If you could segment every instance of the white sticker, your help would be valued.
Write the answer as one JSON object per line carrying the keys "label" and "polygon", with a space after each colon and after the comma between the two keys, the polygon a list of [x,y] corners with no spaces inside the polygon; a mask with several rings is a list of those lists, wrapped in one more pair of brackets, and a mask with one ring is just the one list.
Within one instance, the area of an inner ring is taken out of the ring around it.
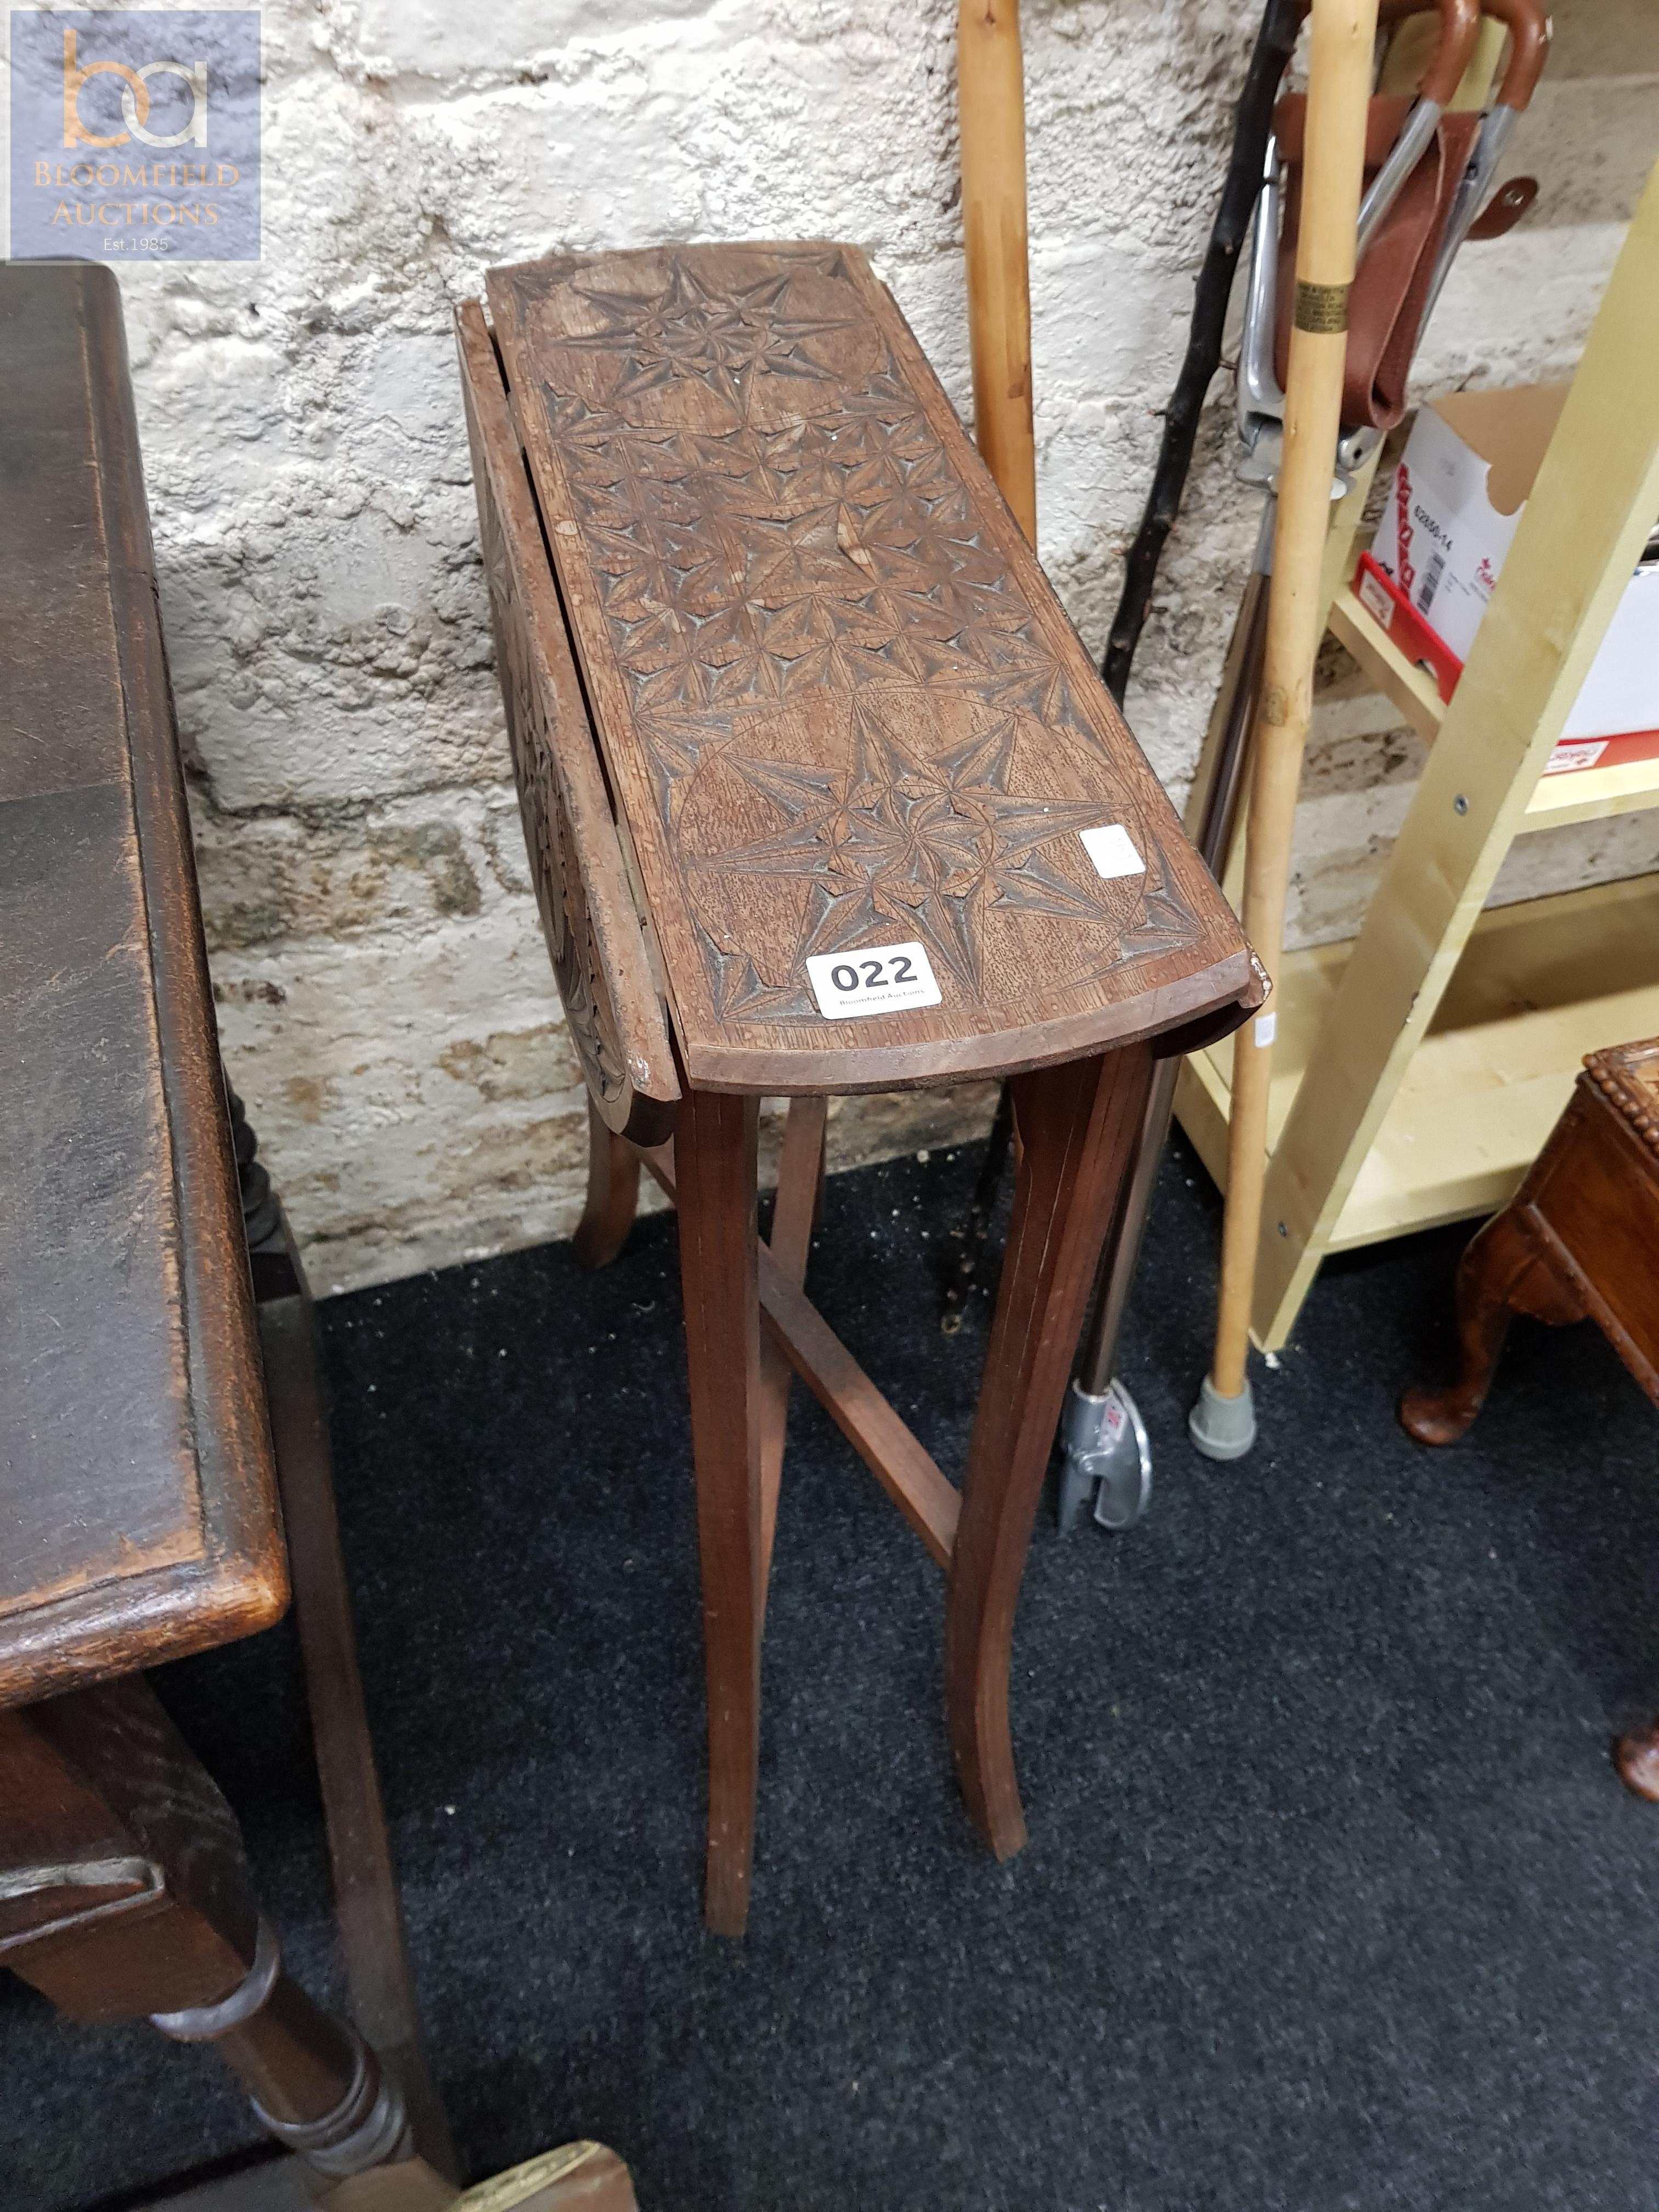
{"label": "white sticker", "polygon": [[1268,1047],[1273,1043],[1276,1034],[1277,1014],[1275,1011],[1256,1018],[1254,1023],[1255,1043],[1258,1048]]}
{"label": "white sticker", "polygon": [[1361,569],[1358,579],[1358,596],[1362,605],[1386,633],[1391,629],[1395,604],[1378,580],[1369,570]]}
{"label": "white sticker", "polygon": [[1145,865],[1124,827],[1119,823],[1085,830],[1079,834],[1099,876],[1109,879],[1145,872]]}
{"label": "white sticker", "polygon": [[1596,740],[1561,740],[1555,744],[1543,770],[1544,775],[1558,774],[1590,768],[1598,763],[1607,749],[1607,739]]}
{"label": "white sticker", "polygon": [[805,964],[822,1014],[830,1019],[877,1016],[911,1007],[939,1005],[942,997],[924,947],[917,941],[810,957]]}

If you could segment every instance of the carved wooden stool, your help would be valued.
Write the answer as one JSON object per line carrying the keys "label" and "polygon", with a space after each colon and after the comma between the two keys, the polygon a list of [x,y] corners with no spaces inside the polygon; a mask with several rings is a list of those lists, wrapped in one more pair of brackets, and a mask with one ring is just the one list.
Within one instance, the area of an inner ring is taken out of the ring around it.
{"label": "carved wooden stool", "polygon": [[[1465,1433],[1485,1401],[1510,1318],[1518,1312],[1554,1325],[1594,1318],[1651,1401],[1659,1406],[1659,1037],[1589,1054],[1561,1118],[1512,1202],[1477,1232],[1460,1261],[1456,1295],[1462,1367],[1456,1382],[1447,1389],[1413,1389],[1401,1400],[1401,1418],[1408,1432],[1425,1444],[1444,1445]],[[1620,1772],[1637,1792],[1659,1802],[1659,1731],[1623,1739],[1616,1750]]]}
{"label": "carved wooden stool", "polygon": [[[0,267],[0,438],[9,482],[0,508],[0,1960],[77,2021],[146,2017],[171,2039],[213,2045],[246,2085],[262,2126],[294,2152],[312,2195],[339,2212],[430,2212],[461,2203],[445,2115],[425,2060],[362,1694],[335,1506],[312,1304],[285,1218],[220,1069],[115,277],[93,264]],[[319,1763],[353,2021],[323,2013],[285,1972],[228,1804],[167,1717],[139,1670],[262,1629],[284,1611],[291,1584]],[[494,2182],[469,2205],[629,2212],[626,2171],[593,2146],[576,2146]]]}
{"label": "carved wooden stool", "polygon": [[[709,1733],[708,1923],[735,1935],[747,1912],[756,1791],[761,1639],[791,1368],[815,1391],[948,1575],[946,1669],[951,1739],[969,1809],[1000,1856],[1025,1840],[1007,1721],[1011,1630],[1029,1536],[1091,1280],[1139,1122],[1153,1057],[1227,1032],[1261,995],[1249,952],[896,307],[854,248],[813,244],[675,249],[542,261],[489,274],[494,340],[477,303],[460,310],[459,339],[500,672],[544,926],[592,1097],[592,1177],[580,1249],[596,1265],[620,1249],[643,1164],[678,1203],[702,1561]],[[1024,1158],[964,1487],[959,1494],[809,1304],[801,1287],[822,1161],[825,1096],[1012,1075]],[[791,1099],[771,1240],[757,1240],[756,1116],[763,1094]]]}

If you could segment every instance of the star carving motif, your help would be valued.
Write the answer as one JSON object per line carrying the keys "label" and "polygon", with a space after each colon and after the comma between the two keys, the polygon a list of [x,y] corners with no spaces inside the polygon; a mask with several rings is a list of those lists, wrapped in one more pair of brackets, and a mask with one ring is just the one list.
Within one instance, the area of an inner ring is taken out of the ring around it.
{"label": "star carving motif", "polygon": [[[573,282],[569,331],[544,357],[548,413],[611,654],[627,690],[669,846],[685,877],[714,996],[726,1019],[813,1018],[805,959],[862,944],[919,939],[958,1000],[987,989],[987,931],[1021,913],[1079,926],[1079,958],[1107,963],[1176,948],[1194,927],[1154,848],[1145,878],[1100,883],[1081,860],[1075,832],[1113,818],[1099,796],[1105,749],[950,452],[835,249],[793,256],[749,282],[721,283],[677,256],[651,292]],[[1035,762],[1067,759],[1048,798],[1031,796]],[[559,376],[559,350],[581,358]]]}
{"label": "star carving motif", "polygon": [[727,495],[713,499],[696,521],[684,520],[663,501],[590,507],[589,548],[615,649],[641,712],[686,711],[787,696],[806,685],[946,679],[984,684],[1053,665],[1032,639],[1028,609],[1007,588],[975,534],[951,537],[959,489],[933,501],[919,489],[864,504],[838,497],[767,514],[757,498],[750,512],[733,517]]}
{"label": "star carving motif", "polygon": [[836,373],[819,350],[819,342],[857,319],[852,313],[830,318],[793,313],[788,301],[793,276],[787,272],[732,290],[710,289],[684,262],[676,261],[665,289],[653,296],[579,287],[580,296],[605,319],[600,328],[565,340],[574,350],[600,353],[617,359],[621,370],[612,397],[619,404],[682,380],[692,380],[720,393],[736,413],[745,414],[754,377],[765,374],[827,382]]}
{"label": "star carving motif", "polygon": [[[947,750],[932,756],[884,726],[878,695],[854,703],[853,738],[845,765],[794,764],[757,758],[728,744],[718,752],[719,771],[736,777],[783,820],[779,829],[749,842],[687,855],[694,869],[716,883],[748,878],[794,878],[810,887],[799,935],[787,963],[792,979],[778,989],[768,985],[752,961],[727,962],[722,1012],[737,1018],[801,998],[805,959],[894,936],[921,941],[935,967],[976,996],[981,988],[981,949],[986,909],[1039,913],[1100,927],[1113,917],[1104,884],[1091,888],[1061,870],[1049,848],[1100,822],[1100,801],[1032,797],[1010,788],[1020,736],[1014,715]],[[708,755],[682,757],[682,773],[694,773]]]}

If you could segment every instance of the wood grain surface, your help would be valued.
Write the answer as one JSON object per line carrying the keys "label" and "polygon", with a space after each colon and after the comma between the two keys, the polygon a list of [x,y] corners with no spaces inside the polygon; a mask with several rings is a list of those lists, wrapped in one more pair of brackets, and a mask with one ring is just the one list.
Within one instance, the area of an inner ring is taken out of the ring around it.
{"label": "wood grain surface", "polygon": [[[810,244],[658,248],[600,257],[560,257],[489,272],[489,301],[586,699],[654,933],[681,1051],[692,1083],[708,1089],[839,1091],[926,1084],[1048,1064],[1172,1028],[1260,994],[1237,923],[1200,863],[902,319],[856,248]],[[805,964],[811,956],[921,943],[939,988],[939,1004],[839,1020],[822,1013]],[[1117,824],[1145,867],[1103,878],[1079,833]]]}
{"label": "wood grain surface", "polygon": [[701,1563],[708,1733],[708,1842],[706,1896],[707,1923],[718,1933],[742,1935],[748,1911],[758,1765],[760,1672],[764,1584],[761,1559],[760,1364],[756,1178],[758,1100],[699,1091],[694,1086],[683,1102],[674,1162]]}
{"label": "wood grain surface", "polygon": [[0,270],[0,1705],[38,1698],[258,1629],[281,1613],[288,1591],[245,1249],[200,924],[116,281],[97,265],[21,264]]}
{"label": "wood grain surface", "polygon": [[541,918],[568,1027],[596,1109],[607,1127],[642,1144],[655,1144],[670,1134],[678,1087],[669,1040],[568,641],[493,346],[477,302],[466,302],[456,316],[463,386],[498,665],[526,838]]}

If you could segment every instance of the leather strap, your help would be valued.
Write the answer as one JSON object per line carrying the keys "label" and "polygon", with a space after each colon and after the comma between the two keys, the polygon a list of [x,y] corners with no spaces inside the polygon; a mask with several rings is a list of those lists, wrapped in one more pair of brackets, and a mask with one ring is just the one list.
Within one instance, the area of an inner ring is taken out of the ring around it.
{"label": "leather strap", "polygon": [[[1443,233],[1481,120],[1479,112],[1443,114],[1429,146],[1379,228],[1356,275],[1349,306],[1349,337],[1342,411],[1343,429],[1393,428],[1405,413],[1407,379]],[[1282,387],[1285,382],[1295,289],[1294,270],[1300,207],[1306,108],[1304,94],[1283,97],[1275,112],[1275,131],[1286,175],[1277,283],[1276,373]],[[1388,155],[1413,103],[1409,96],[1378,96],[1370,102],[1364,174],[1368,183]]]}
{"label": "leather strap", "polygon": [[[1349,304],[1349,338],[1342,412],[1343,430],[1393,428],[1405,412],[1407,377],[1449,215],[1482,121],[1476,112],[1443,113],[1434,137],[1376,232],[1357,271]],[[1305,95],[1286,95],[1274,112],[1278,145],[1287,171],[1277,280],[1276,373],[1281,389],[1286,382],[1305,125]],[[1539,0],[1480,0],[1480,11],[1502,21],[1509,33],[1509,58],[1496,104],[1519,111],[1528,106],[1547,58],[1551,27]],[[1441,35],[1422,93],[1443,105],[1450,97],[1468,58],[1479,19],[1470,0],[1440,0]],[[1394,146],[1413,102],[1410,97],[1378,96],[1370,103],[1364,179],[1368,185]],[[1522,216],[1537,194],[1536,180],[1514,178],[1497,193],[1467,234],[1480,240],[1499,237]],[[1387,24],[1425,9],[1422,0],[1382,0],[1378,20]]]}

